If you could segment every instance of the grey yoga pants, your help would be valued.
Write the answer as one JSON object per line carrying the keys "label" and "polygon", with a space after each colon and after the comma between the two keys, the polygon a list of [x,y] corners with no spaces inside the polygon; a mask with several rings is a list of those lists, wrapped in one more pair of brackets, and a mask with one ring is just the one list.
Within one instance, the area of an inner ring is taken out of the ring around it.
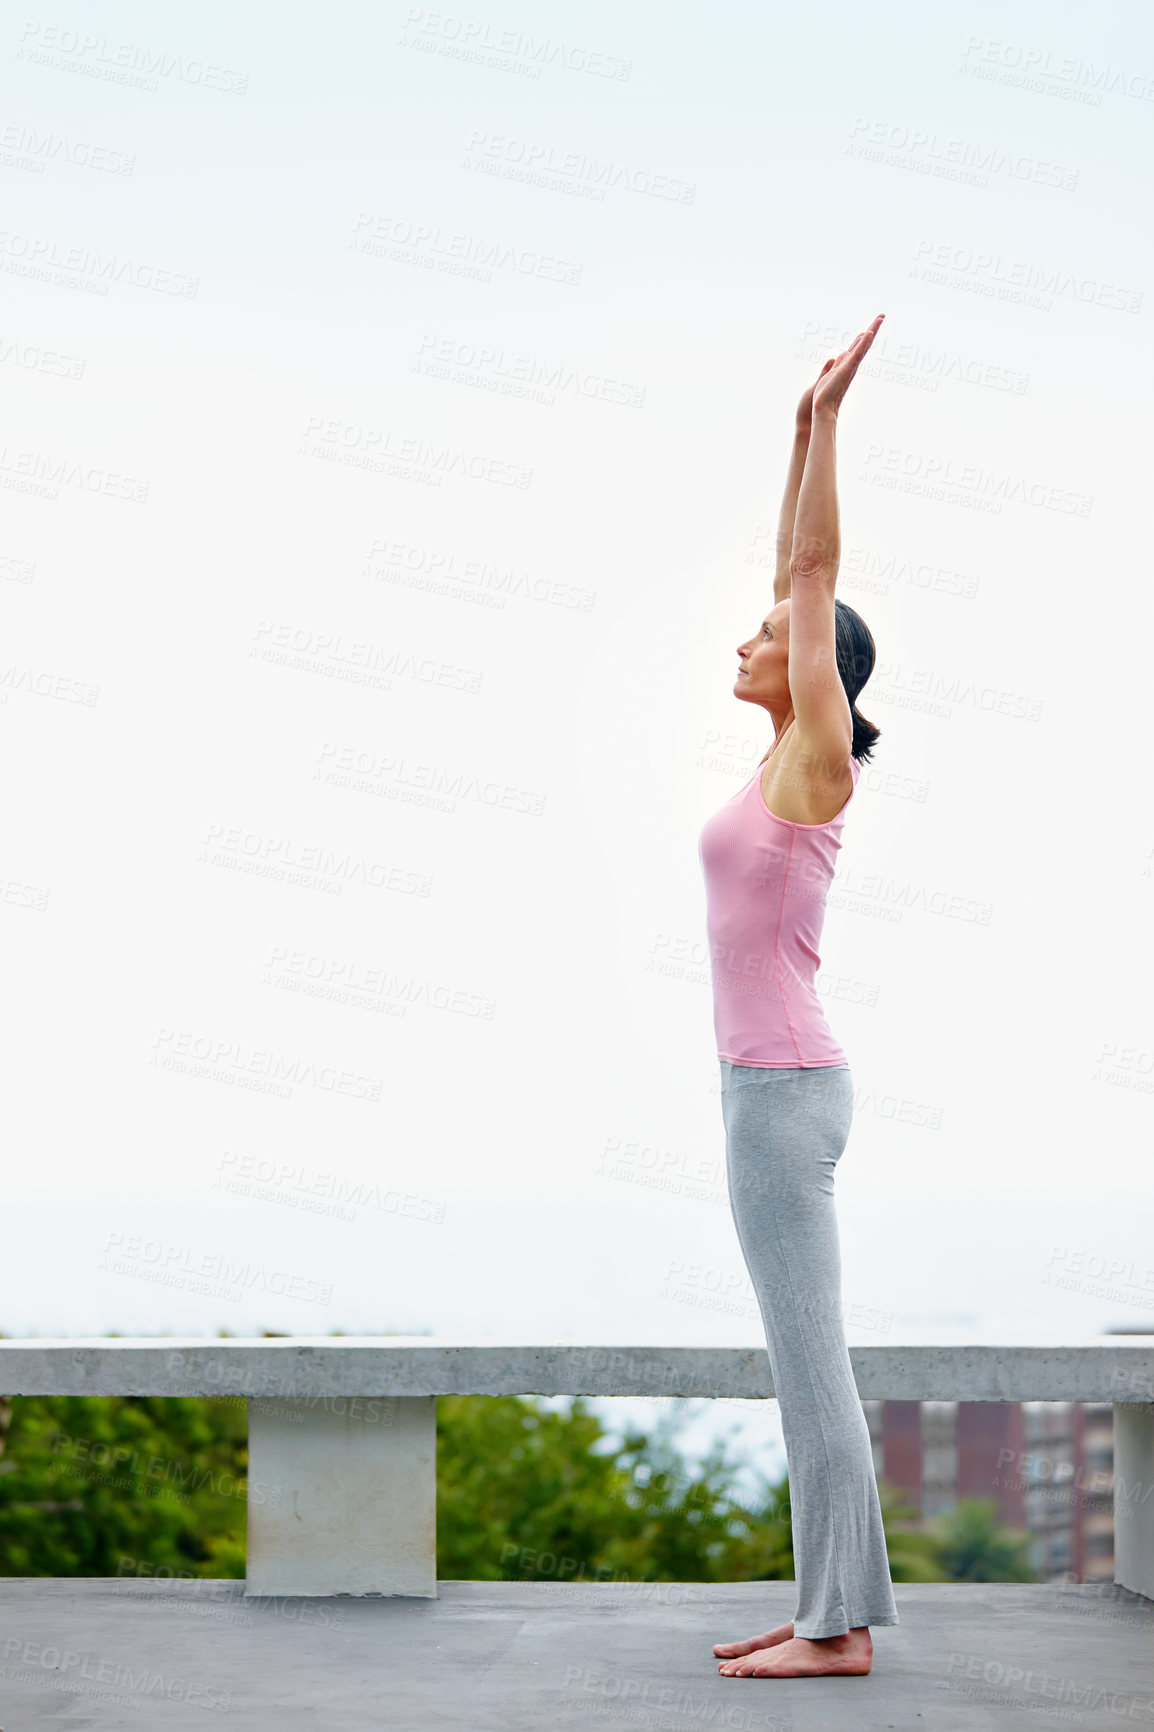
{"label": "grey yoga pants", "polygon": [[721,1091],[730,1204],[741,1248],[762,1315],[787,1454],[797,1595],[794,1634],[810,1638],[833,1636],[853,1628],[897,1623],[869,1433],[850,1363],[841,1310],[840,1251],[834,1199],[834,1170],[851,1133],[854,1088],[848,1065],[776,1068],[738,1065],[721,1060]]}

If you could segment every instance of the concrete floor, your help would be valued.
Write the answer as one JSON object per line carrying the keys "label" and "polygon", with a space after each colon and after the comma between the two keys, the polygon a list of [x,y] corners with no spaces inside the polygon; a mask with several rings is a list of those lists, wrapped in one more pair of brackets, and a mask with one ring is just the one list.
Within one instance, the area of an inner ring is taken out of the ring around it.
{"label": "concrete floor", "polygon": [[6,1732],[48,1727],[199,1731],[218,1725],[269,1732],[470,1729],[652,1729],[747,1728],[762,1732],[953,1732],[1001,1732],[1046,1723],[1089,1729],[1154,1726],[1154,1603],[1111,1586],[895,1584],[901,1624],[875,1631],[874,1671],[866,1678],[785,1681],[721,1678],[710,1651],[713,1641],[742,1638],[791,1617],[793,1583],[681,1584],[441,1583],[438,1600],[244,1599],[242,1583],[0,1579],[0,1721]]}

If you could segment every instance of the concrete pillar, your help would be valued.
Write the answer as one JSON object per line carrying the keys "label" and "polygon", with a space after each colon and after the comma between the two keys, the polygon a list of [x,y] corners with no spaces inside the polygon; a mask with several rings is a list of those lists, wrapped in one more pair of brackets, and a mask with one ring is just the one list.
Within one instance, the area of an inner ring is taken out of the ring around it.
{"label": "concrete pillar", "polygon": [[1154,1600],[1154,1403],[1114,1403],[1114,1581],[1127,1588]]}
{"label": "concrete pillar", "polygon": [[319,1396],[303,1400],[249,1399],[248,1538],[246,1595],[308,1596],[355,1595],[437,1597],[435,1537],[436,1485],[435,1397],[369,1398],[350,1396]]}

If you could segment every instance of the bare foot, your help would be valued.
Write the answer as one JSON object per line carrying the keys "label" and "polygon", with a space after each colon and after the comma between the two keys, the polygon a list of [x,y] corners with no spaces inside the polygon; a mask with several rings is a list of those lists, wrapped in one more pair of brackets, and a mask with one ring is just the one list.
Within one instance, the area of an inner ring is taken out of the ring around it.
{"label": "bare foot", "polygon": [[[746,1652],[743,1656],[721,1662],[718,1669],[722,1675],[753,1677],[785,1677],[868,1674],[872,1664],[872,1642],[867,1625],[838,1636],[816,1639],[792,1637]],[[749,1644],[733,1644],[745,1648]],[[779,1631],[770,1633],[777,1638]]]}
{"label": "bare foot", "polygon": [[713,1649],[715,1656],[726,1659],[745,1656],[789,1640],[793,1637],[793,1623],[789,1622],[762,1635],[740,1642],[716,1644]]}

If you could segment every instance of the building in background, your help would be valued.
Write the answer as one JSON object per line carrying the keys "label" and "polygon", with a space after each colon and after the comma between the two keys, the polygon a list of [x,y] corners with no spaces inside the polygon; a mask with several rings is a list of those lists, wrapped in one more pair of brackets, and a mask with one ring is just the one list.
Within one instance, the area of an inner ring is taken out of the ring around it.
{"label": "building in background", "polygon": [[1113,1581],[1114,1569],[1113,1504],[1113,1409],[1109,1403],[865,1401],[863,1405],[869,1426],[877,1476],[902,1493],[926,1523],[952,1510],[960,1498],[991,1498],[1001,1524],[1027,1531],[1032,1536],[1031,1559],[1041,1580]]}

